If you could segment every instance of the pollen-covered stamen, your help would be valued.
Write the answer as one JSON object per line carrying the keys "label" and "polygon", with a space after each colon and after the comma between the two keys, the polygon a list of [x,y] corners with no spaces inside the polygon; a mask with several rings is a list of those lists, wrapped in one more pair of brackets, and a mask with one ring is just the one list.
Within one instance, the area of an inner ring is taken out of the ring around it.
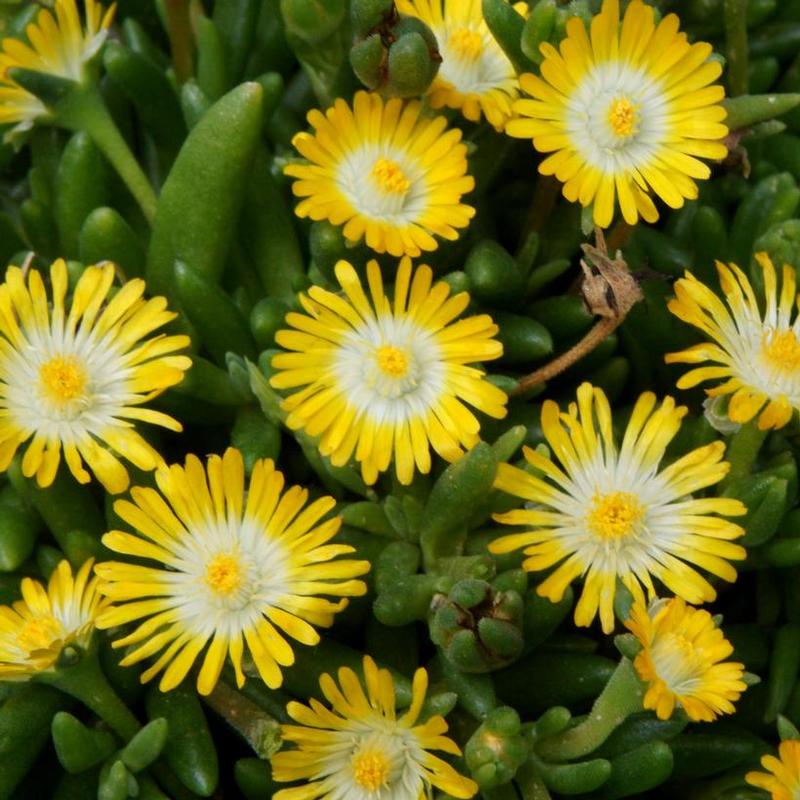
{"label": "pollen-covered stamen", "polygon": [[640,523],[645,515],[645,510],[636,495],[626,492],[614,492],[609,494],[595,496],[592,506],[587,514],[587,524],[591,531],[600,538],[606,540],[626,538],[636,532]]}
{"label": "pollen-covered stamen", "polygon": [[611,104],[608,113],[608,122],[614,134],[622,139],[627,139],[636,133],[638,128],[638,116],[635,105],[626,97],[618,97]]}
{"label": "pollen-covered stamen", "polygon": [[39,372],[41,390],[49,400],[59,405],[66,404],[82,396],[85,392],[88,383],[88,379],[85,368],[73,357],[56,356],[41,365]]}
{"label": "pollen-covered stamen", "polygon": [[480,33],[471,29],[467,28],[454,31],[449,37],[447,42],[448,48],[452,54],[469,61],[474,61],[480,56],[483,50],[483,38]]}
{"label": "pollen-covered stamen", "polygon": [[383,372],[387,375],[394,378],[402,378],[407,374],[409,366],[409,360],[407,355],[403,349],[390,345],[383,345],[376,350],[376,358],[378,365]]}
{"label": "pollen-covered stamen", "polygon": [[224,553],[216,556],[209,562],[206,571],[205,580],[209,587],[216,593],[223,596],[229,596],[238,590],[242,583],[242,571],[239,559],[231,554]]}
{"label": "pollen-covered stamen", "polygon": [[354,755],[352,762],[353,779],[357,785],[371,792],[376,792],[383,787],[387,786],[391,770],[391,762],[384,753],[376,750],[361,751]]}
{"label": "pollen-covered stamen", "polygon": [[761,355],[770,366],[782,372],[794,372],[800,369],[800,341],[792,329],[782,331],[768,330],[764,333],[761,344]]}
{"label": "pollen-covered stamen", "polygon": [[370,174],[370,176],[374,184],[378,189],[386,194],[404,196],[410,189],[411,183],[404,173],[399,164],[389,159],[383,158],[379,158],[375,163]]}
{"label": "pollen-covered stamen", "polygon": [[60,640],[64,632],[61,624],[54,616],[44,616],[28,620],[17,636],[17,644],[24,652],[31,653],[51,647],[55,641]]}

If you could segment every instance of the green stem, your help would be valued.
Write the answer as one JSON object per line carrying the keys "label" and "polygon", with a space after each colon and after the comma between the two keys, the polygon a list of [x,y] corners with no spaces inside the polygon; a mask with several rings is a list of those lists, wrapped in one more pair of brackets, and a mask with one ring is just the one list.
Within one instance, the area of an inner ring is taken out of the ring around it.
{"label": "green stem", "polygon": [[202,697],[206,704],[218,714],[236,731],[245,739],[259,758],[268,759],[280,749],[282,741],[279,722],[253,702],[225,683],[220,680],[209,695]]}
{"label": "green stem", "polygon": [[729,92],[733,96],[748,94],[748,47],[746,22],[747,10],[747,0],[724,0],[724,12],[726,43],[726,50]]}
{"label": "green stem", "polygon": [[140,723],[111,687],[102,671],[96,654],[88,654],[75,665],[52,672],[39,673],[39,681],[50,685],[73,697],[100,717],[124,742],[128,742],[141,728]]}
{"label": "green stem", "polygon": [[726,458],[730,464],[730,469],[721,486],[726,486],[735,480],[749,475],[756,460],[761,447],[766,439],[768,431],[759,429],[755,420],[745,423],[731,436],[726,453]]}
{"label": "green stem", "polygon": [[536,747],[537,754],[546,761],[559,762],[568,761],[580,758],[598,748],[616,728],[631,714],[642,710],[643,687],[632,664],[627,658],[623,658],[594,704],[588,717],[578,725],[560,734],[543,740]]}
{"label": "green stem", "polygon": [[152,224],[156,213],[157,199],[153,188],[117,127],[97,89],[92,85],[71,95],[58,110],[57,121],[69,129],[84,131],[90,136],[118,173],[140,206],[147,220]]}

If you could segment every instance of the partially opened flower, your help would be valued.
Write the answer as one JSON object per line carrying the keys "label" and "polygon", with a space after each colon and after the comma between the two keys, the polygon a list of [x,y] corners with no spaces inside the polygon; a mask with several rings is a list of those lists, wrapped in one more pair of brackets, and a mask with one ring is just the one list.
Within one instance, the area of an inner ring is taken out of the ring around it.
{"label": "partially opened flower", "polygon": [[349,545],[332,543],[342,521],[337,517],[325,519],[336,503],[332,497],[322,497],[307,505],[308,491],[296,485],[283,492],[284,479],[271,460],[257,460],[247,487],[241,452],[230,447],[222,457],[210,456],[205,468],[197,456],[189,455],[184,466],[161,467],[156,474],[158,489],[133,487],[131,499],[115,502],[115,512],[138,532],[111,531],[102,542],[113,551],[153,562],[151,566],[113,561],[100,563],[95,569],[104,582],[100,590],[115,602],[98,620],[98,627],[107,628],[139,621],[135,630],[114,642],[115,647],[138,645],[120,661],[125,666],[158,655],[141,676],[144,683],[163,671],[159,686],[165,692],[178,685],[205,650],[196,683],[200,694],[211,693],[229,654],[240,687],[245,681],[241,660],[246,645],[264,682],[273,689],[282,684],[282,669],[295,661],[289,638],[310,646],[320,641],[315,627],[330,627],[336,614],[346,606],[346,597],[364,595],[367,586],[356,578],[368,572],[370,562],[336,558],[354,551]]}
{"label": "partially opened flower", "polygon": [[602,390],[585,383],[579,387],[577,401],[562,413],[555,402],[547,399],[542,408],[542,428],[554,460],[528,448],[524,456],[541,478],[506,463],[499,466],[495,487],[528,501],[528,507],[495,516],[496,521],[529,529],[498,538],[489,547],[493,553],[507,553],[524,547],[524,570],[535,572],[554,568],[536,591],[556,603],[573,580],[583,577],[583,591],[575,610],[575,624],[588,627],[599,612],[604,633],[614,630],[614,598],[618,579],[637,597],[642,597],[642,586],[654,597],[653,577],[678,596],[694,604],[714,600],[717,591],[695,567],[732,582],[737,573],[729,561],[744,559],[745,549],[731,541],[743,535],[743,529],[723,517],[746,514],[746,507],[738,500],[717,497],[693,498],[691,494],[717,484],[727,473],[730,465],[722,460],[725,446],[721,441],[698,448],[660,469],[666,447],[679,431],[686,409],[667,396],[657,408],[655,394],[643,393],[635,405],[620,446],[614,438],[609,402]]}
{"label": "partially opened flower", "polygon": [[593,204],[594,223],[604,228],[612,222],[616,199],[626,222],[634,225],[640,216],[650,223],[659,217],[650,195],[651,191],[672,208],[680,208],[686,199],[696,199],[698,192],[695,180],[709,178],[710,168],[699,159],[723,159],[728,151],[722,140],[727,134],[722,86],[713,84],[723,70],[719,62],[710,60],[712,46],[704,42],[690,44],[675,14],[668,14],[656,25],[653,8],[639,0],[630,1],[620,26],[619,0],[604,0],[601,12],[593,18],[588,34],[581,18],[573,17],[567,24],[567,35],[558,48],[542,43],[541,77],[526,73],[520,77],[521,89],[532,99],[520,99],[513,105],[518,117],[509,122],[506,129],[511,136],[531,139],[537,151],[551,154],[540,163],[539,171],[562,181],[564,197],[585,207]]}
{"label": "partially opened flower", "polygon": [[144,300],[145,282],[137,278],[126,283],[111,297],[115,273],[112,263],[85,268],[67,302],[68,281],[65,261],[57,260],[50,269],[50,297],[40,272],[32,268],[26,275],[19,267],[9,267],[0,291],[0,472],[5,470],[19,447],[30,440],[22,459],[22,472],[27,478],[35,475],[39,486],[46,487],[53,483],[62,455],[75,479],[84,484],[91,479],[84,462],[108,491],[115,494],[128,488],[128,472],[113,451],[143,470],[152,470],[162,461],[158,452],[137,432],[131,421],[144,421],[180,431],[182,426],[168,415],[144,407],[149,400],[181,381],[192,360],[176,353],[189,345],[189,337],[159,335],[145,338],[177,316],[166,309],[167,301],[162,296]]}
{"label": "partially opened flower", "polygon": [[84,563],[74,576],[68,561],[61,561],[51,575],[46,588],[40,582],[26,577],[21,582],[22,599],[9,606],[0,606],[0,681],[20,681],[53,668],[65,647],[72,645],[88,648],[94,630],[96,618],[107,603],[97,591],[98,579],[92,576],[92,559]]}
{"label": "partially opened flower", "polygon": [[704,364],[687,372],[676,382],[679,389],[689,389],[709,380],[722,381],[705,392],[711,397],[729,397],[727,414],[734,423],[745,423],[757,416],[759,429],[781,428],[789,422],[795,409],[800,409],[800,317],[796,316],[795,307],[800,299],[797,292],[795,271],[789,264],[782,267],[782,285],[779,290],[775,267],[766,253],[757,253],[756,258],[763,275],[765,302],[763,313],[748,278],[735,264],[716,264],[725,301],[689,272],[674,284],[676,297],[668,303],[669,310],[683,321],[697,328],[710,340],[665,357],[668,363]]}
{"label": "partially opened flower", "polygon": [[670,719],[676,706],[683,709],[692,721],[713,721],[718,715],[735,713],[734,704],[746,688],[743,678],[744,669],[742,664],[725,660],[733,653],[733,648],[708,611],[693,608],[678,597],[665,600],[654,600],[648,607],[641,601],[635,602],[625,625],[636,636],[642,647],[634,661],[634,666],[641,679],[648,684],[643,703],[645,708],[654,710],[659,719]]}
{"label": "partially opened flower", "polygon": [[378,253],[415,256],[438,247],[437,237],[455,241],[474,215],[474,209],[460,202],[463,195],[474,188],[474,179],[467,175],[466,149],[458,129],[447,130],[446,118],[423,116],[420,101],[404,102],[397,98],[385,101],[378,95],[361,91],[356,94],[351,108],[345,100],[339,99],[324,113],[318,110],[309,111],[308,120],[315,130],[314,134],[303,132],[296,135],[292,143],[308,163],[291,163],[285,169],[286,174],[298,179],[293,184],[293,193],[302,198],[295,210],[299,216],[344,225],[343,235],[352,243],[365,239],[367,245]]}
{"label": "partially opened flower", "polygon": [[277,332],[276,343],[293,352],[276,355],[271,363],[278,372],[270,381],[275,388],[297,390],[284,401],[288,426],[321,437],[319,448],[337,467],[346,464],[352,456],[360,463],[364,480],[370,484],[393,463],[400,483],[409,484],[416,469],[425,474],[431,469],[430,447],[448,461],[454,461],[479,441],[479,422],[466,404],[496,418],[505,417],[506,394],[485,380],[483,371],[469,364],[500,357],[503,346],[493,337],[499,329],[486,314],[454,321],[470,303],[466,292],[451,297],[447,283],[432,284],[432,270],[423,264],[412,274],[410,259],[403,259],[397,273],[393,301],[385,294],[378,263],[368,263],[369,298],[352,266],[341,260],[335,270],[345,298],[314,285],[301,300],[307,314],[289,313],[285,320],[294,329]]}
{"label": "partially opened flower", "polygon": [[[439,70],[428,92],[428,101],[434,109],[445,107],[457,109],[470,121],[478,122],[483,114],[492,126],[501,130],[512,115],[512,103],[519,93],[519,83],[516,71],[489,29],[484,19],[480,0],[399,0],[396,4],[400,13],[421,19],[431,28],[437,40],[442,60]],[[514,7],[520,14],[528,11],[525,3],[516,3]]]}
{"label": "partially opened flower", "polygon": [[747,773],[745,777],[747,782],[770,793],[772,800],[795,800],[800,792],[800,741],[794,740],[787,740],[780,743],[777,758],[772,755],[764,755],[761,759],[761,765],[768,772],[752,771]]}
{"label": "partially opened flower", "polygon": [[437,750],[459,756],[459,747],[445,735],[449,727],[442,716],[433,716],[420,723],[419,718],[427,691],[428,677],[424,668],[414,674],[411,707],[398,719],[393,679],[388,670],[380,669],[368,655],[363,660],[364,680],[346,666],[338,671],[338,684],[330,674],[322,674],[319,687],[331,708],[312,698],[308,706],[292,701],[287,706],[288,715],[299,724],[282,726],[283,740],[297,745],[295,750],[283,750],[272,757],[273,779],[282,782],[302,782],[296,787],[279,790],[274,796],[274,800],[418,800],[431,796],[432,786],[455,798],[472,798],[478,790],[478,786],[430,751]]}
{"label": "partially opened flower", "polygon": [[85,21],[81,22],[81,17],[76,0],[55,0],[53,11],[43,8],[34,22],[28,25],[26,32],[28,43],[16,38],[7,38],[2,41],[0,56],[0,124],[15,124],[15,131],[23,131],[32,127],[36,119],[48,115],[47,108],[38,98],[18,85],[8,74],[8,69],[21,68],[79,82],[84,80],[87,63],[96,55],[106,38],[115,10],[115,3],[106,10],[95,0],[84,0]]}

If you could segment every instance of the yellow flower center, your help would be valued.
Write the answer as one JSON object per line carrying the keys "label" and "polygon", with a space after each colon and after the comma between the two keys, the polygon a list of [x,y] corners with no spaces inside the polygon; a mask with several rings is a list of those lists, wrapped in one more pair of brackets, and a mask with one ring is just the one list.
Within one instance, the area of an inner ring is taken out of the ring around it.
{"label": "yellow flower center", "polygon": [[772,366],[787,372],[800,369],[800,342],[792,330],[784,330],[779,332],[767,331],[762,340],[762,355]]}
{"label": "yellow flower center", "polygon": [[394,378],[402,378],[407,374],[409,365],[408,358],[405,352],[401,349],[391,345],[383,345],[377,349],[377,362],[379,367],[384,374]]}
{"label": "yellow flower center", "polygon": [[371,177],[373,181],[380,190],[386,194],[399,195],[405,195],[410,188],[411,184],[399,165],[394,161],[384,158],[380,158],[375,163],[371,172]]}
{"label": "yellow flower center", "polygon": [[58,404],[65,404],[81,396],[85,393],[87,382],[87,374],[82,365],[75,358],[56,356],[40,366],[39,374],[41,387],[48,398]]}
{"label": "yellow flower center", "polygon": [[229,554],[219,554],[210,561],[207,566],[205,580],[212,590],[221,595],[227,596],[233,593],[240,587],[242,580],[241,568],[238,558]]}
{"label": "yellow flower center", "polygon": [[25,623],[18,635],[17,642],[20,648],[30,653],[51,647],[53,643],[61,638],[62,630],[60,622],[52,616],[46,616],[32,619]]}
{"label": "yellow flower center", "polygon": [[610,125],[614,133],[621,138],[628,138],[636,132],[637,124],[637,115],[635,107],[628,98],[622,97],[614,100],[609,108],[608,119]]}
{"label": "yellow flower center", "polygon": [[448,39],[448,43],[453,52],[457,55],[467,60],[472,61],[476,60],[481,54],[483,47],[483,40],[481,35],[476,31],[468,29],[461,29],[454,32]]}
{"label": "yellow flower center", "polygon": [[646,513],[635,494],[624,492],[614,492],[609,494],[595,497],[591,508],[587,516],[588,526],[594,534],[604,540],[613,539],[621,539],[631,535]]}
{"label": "yellow flower center", "polygon": [[387,784],[391,768],[390,762],[383,753],[375,751],[366,751],[358,754],[353,758],[352,763],[353,778],[360,787],[369,791],[376,791]]}

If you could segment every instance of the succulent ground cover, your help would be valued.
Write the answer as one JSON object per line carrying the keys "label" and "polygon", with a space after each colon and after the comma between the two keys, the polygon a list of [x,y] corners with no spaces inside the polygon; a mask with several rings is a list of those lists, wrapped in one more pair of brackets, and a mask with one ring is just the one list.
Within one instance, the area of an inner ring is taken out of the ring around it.
{"label": "succulent ground cover", "polygon": [[800,420],[800,3],[793,0],[183,0],[3,0],[0,14],[0,798],[371,800],[687,798],[691,800],[800,799]]}

